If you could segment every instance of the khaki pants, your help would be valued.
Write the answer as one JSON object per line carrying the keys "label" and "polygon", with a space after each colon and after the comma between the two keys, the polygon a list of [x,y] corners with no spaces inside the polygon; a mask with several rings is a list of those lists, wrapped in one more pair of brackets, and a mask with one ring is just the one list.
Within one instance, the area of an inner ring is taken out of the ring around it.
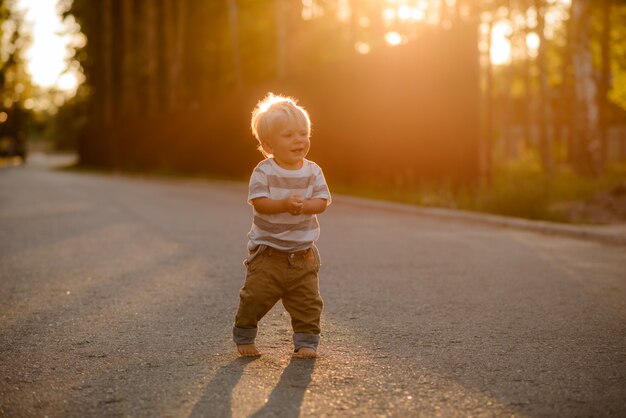
{"label": "khaki pants", "polygon": [[316,247],[292,253],[281,251],[262,245],[252,252],[246,261],[247,271],[245,283],[240,292],[240,302],[233,330],[234,341],[238,344],[253,344],[257,333],[257,323],[280,299],[291,318],[295,351],[303,347],[316,349],[319,342],[320,326],[320,318],[323,307],[323,302],[319,293],[318,273],[320,264]]}

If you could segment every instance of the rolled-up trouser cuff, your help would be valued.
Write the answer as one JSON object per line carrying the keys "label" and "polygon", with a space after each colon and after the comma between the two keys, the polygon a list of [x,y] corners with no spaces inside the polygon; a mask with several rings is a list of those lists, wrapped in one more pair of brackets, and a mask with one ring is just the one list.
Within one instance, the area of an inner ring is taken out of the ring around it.
{"label": "rolled-up trouser cuff", "polygon": [[237,345],[254,344],[257,333],[257,328],[247,329],[239,328],[235,326],[233,328],[233,340]]}
{"label": "rolled-up trouser cuff", "polygon": [[293,335],[294,349],[296,353],[299,349],[304,347],[314,349],[312,350],[317,350],[318,345],[320,340],[320,335],[318,334],[294,333]]}

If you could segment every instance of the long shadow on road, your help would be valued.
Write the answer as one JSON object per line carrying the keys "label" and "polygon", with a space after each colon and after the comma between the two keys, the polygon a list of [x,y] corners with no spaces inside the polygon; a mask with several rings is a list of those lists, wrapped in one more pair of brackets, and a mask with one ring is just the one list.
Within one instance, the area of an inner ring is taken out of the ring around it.
{"label": "long shadow on road", "polygon": [[190,415],[191,418],[197,418],[209,416],[232,417],[232,393],[242,376],[246,366],[257,359],[256,357],[241,357],[232,361],[220,369],[205,388],[202,396],[195,405]]}
{"label": "long shadow on road", "polygon": [[251,416],[255,418],[279,416],[284,417],[299,417],[300,415],[304,395],[310,383],[315,364],[314,360],[308,360],[293,358],[283,372],[278,383],[270,395],[266,404],[254,414]]}
{"label": "long shadow on road", "polygon": [[[256,418],[273,416],[290,417],[296,417],[300,416],[304,395],[311,381],[315,364],[315,360],[306,360],[293,358],[283,372],[277,384],[272,391],[265,404],[251,416]],[[220,369],[204,389],[202,396],[194,406],[189,417],[195,418],[212,416],[227,417],[233,417],[232,410],[238,406],[233,405],[233,392],[244,374],[245,368],[257,358],[251,357],[244,357],[235,359]]]}

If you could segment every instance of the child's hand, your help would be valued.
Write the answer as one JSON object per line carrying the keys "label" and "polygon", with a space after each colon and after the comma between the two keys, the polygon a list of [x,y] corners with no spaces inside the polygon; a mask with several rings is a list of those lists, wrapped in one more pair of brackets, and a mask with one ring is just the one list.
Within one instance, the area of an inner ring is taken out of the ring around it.
{"label": "child's hand", "polygon": [[301,214],[303,210],[304,200],[298,195],[294,195],[286,199],[287,203],[287,212],[288,212],[292,215],[297,215]]}

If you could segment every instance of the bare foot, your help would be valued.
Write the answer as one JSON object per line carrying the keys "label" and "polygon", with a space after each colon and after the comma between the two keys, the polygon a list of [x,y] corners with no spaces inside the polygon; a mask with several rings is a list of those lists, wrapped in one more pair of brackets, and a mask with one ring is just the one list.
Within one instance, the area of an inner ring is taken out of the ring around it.
{"label": "bare foot", "polygon": [[294,357],[303,358],[315,358],[318,356],[317,355],[316,351],[310,348],[305,347],[301,347],[298,351],[294,353]]}
{"label": "bare foot", "polygon": [[244,344],[240,345],[237,345],[237,347],[238,351],[241,356],[260,356],[261,354],[257,349],[255,345],[256,344]]}

